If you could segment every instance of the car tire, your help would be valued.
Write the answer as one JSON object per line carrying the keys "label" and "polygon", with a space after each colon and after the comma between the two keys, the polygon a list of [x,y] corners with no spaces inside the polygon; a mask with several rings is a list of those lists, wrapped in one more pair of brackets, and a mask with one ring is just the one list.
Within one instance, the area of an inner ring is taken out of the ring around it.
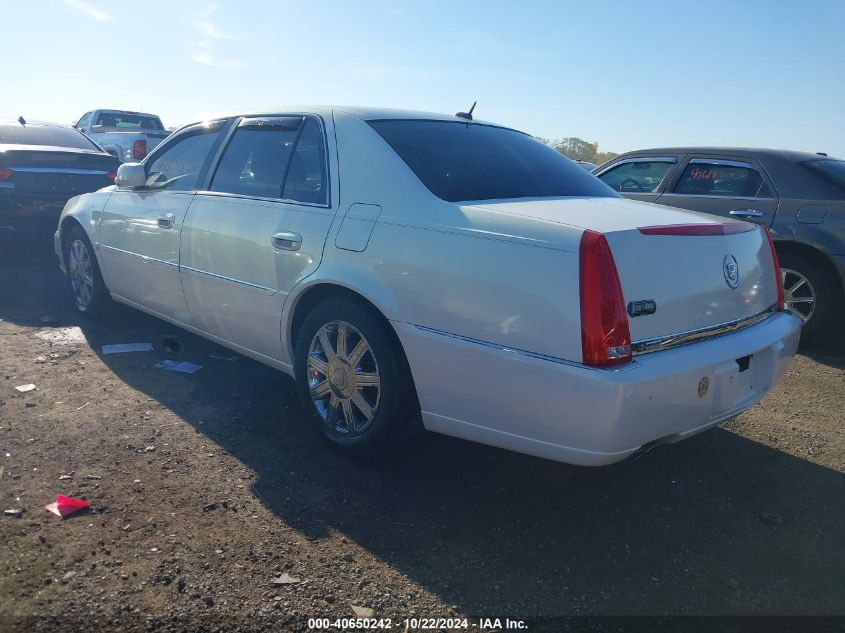
{"label": "car tire", "polygon": [[[835,315],[835,298],[827,272],[815,259],[802,253],[788,252],[778,255],[784,286],[784,296],[786,308],[804,320],[802,331],[802,339],[814,339],[823,334]],[[807,314],[808,298],[813,298],[812,311]]]}
{"label": "car tire", "polygon": [[[385,319],[362,302],[344,297],[332,297],[318,304],[307,314],[297,335],[294,357],[294,370],[298,394],[302,408],[309,420],[334,449],[352,456],[375,456],[401,447],[419,427],[419,406],[409,368],[402,349]],[[338,342],[341,332],[345,332],[345,343],[338,354]]]}
{"label": "car tire", "polygon": [[64,256],[68,282],[74,307],[77,312],[85,317],[96,318],[103,316],[109,302],[110,297],[101,274],[94,250],[89,239],[82,228],[74,225],[68,232],[64,240]]}

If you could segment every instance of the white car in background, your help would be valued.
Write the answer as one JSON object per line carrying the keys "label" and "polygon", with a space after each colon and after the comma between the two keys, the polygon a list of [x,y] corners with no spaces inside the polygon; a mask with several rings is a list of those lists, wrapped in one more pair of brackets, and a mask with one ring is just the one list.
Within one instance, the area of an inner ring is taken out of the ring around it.
{"label": "white car in background", "polygon": [[430,430],[564,462],[597,466],[621,460],[656,442],[673,442],[724,422],[757,402],[781,378],[798,345],[800,320],[784,311],[777,263],[768,233],[752,224],[626,200],[576,164],[524,133],[458,116],[353,108],[289,108],[192,124],[175,133],[140,164],[121,165],[115,187],[74,198],[66,205],[54,240],[80,313],[96,313],[112,297],[294,376],[303,408],[315,425],[335,446],[353,453],[376,453],[403,440],[419,419]]}

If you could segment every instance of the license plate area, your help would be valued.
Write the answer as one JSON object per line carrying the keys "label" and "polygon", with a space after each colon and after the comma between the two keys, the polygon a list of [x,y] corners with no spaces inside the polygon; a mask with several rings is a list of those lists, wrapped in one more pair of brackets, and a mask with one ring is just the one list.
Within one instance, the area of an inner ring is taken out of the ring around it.
{"label": "license plate area", "polygon": [[755,379],[755,374],[753,360],[753,355],[748,355],[736,359],[737,371],[735,378],[737,385],[737,392],[733,406],[741,406],[746,400],[753,399],[757,389],[757,382]]}
{"label": "license plate area", "polygon": [[754,355],[746,355],[721,364],[715,371],[715,391],[712,403],[711,415],[718,416],[726,412],[743,406],[756,397],[760,389],[759,380],[755,370]]}

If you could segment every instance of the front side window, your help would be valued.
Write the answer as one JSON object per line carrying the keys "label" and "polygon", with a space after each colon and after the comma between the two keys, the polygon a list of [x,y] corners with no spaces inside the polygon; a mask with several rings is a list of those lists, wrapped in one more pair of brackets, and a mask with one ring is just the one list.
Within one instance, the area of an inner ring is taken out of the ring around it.
{"label": "front side window", "polygon": [[276,198],[280,197],[285,171],[302,123],[302,117],[273,117],[248,119],[242,120],[225,150],[212,180],[210,190],[258,197]]}
{"label": "front side window", "polygon": [[77,123],[75,127],[80,128],[87,126],[90,122],[92,113],[90,112],[82,116]]}
{"label": "front side window", "polygon": [[368,122],[391,147],[433,194],[448,202],[547,197],[615,197],[619,195],[584,169],[555,150],[527,135],[510,129],[470,122],[395,119],[391,120],[373,120]]}
{"label": "front side window", "polygon": [[614,190],[623,193],[652,193],[656,192],[674,163],[674,160],[635,160],[624,162],[597,176]]}
{"label": "front side window", "polygon": [[147,181],[146,185],[150,188],[183,191],[190,191],[199,187],[199,180],[209,155],[217,140],[224,125],[225,121],[216,121],[194,126],[182,132],[159,151],[156,152],[146,164]]}
{"label": "front side window", "polygon": [[750,164],[730,161],[710,161],[694,159],[688,164],[675,188],[674,193],[688,195],[699,195],[733,197],[757,197],[766,198],[771,197],[770,191],[759,171]]}

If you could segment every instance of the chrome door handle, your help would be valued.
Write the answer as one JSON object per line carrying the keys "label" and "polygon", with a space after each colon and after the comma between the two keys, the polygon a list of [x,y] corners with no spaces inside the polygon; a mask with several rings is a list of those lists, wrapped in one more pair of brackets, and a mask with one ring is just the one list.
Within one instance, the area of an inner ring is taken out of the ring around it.
{"label": "chrome door handle", "polygon": [[162,213],[158,215],[157,223],[160,228],[164,228],[169,229],[174,227],[175,221],[175,215],[172,213]]}
{"label": "chrome door handle", "polygon": [[766,214],[762,211],[753,209],[743,209],[741,210],[732,210],[728,213],[732,216],[739,217],[762,217]]}
{"label": "chrome door handle", "polygon": [[271,242],[274,247],[281,250],[295,251],[299,250],[302,244],[302,237],[300,234],[293,232],[285,232],[284,231],[274,233],[271,238]]}

